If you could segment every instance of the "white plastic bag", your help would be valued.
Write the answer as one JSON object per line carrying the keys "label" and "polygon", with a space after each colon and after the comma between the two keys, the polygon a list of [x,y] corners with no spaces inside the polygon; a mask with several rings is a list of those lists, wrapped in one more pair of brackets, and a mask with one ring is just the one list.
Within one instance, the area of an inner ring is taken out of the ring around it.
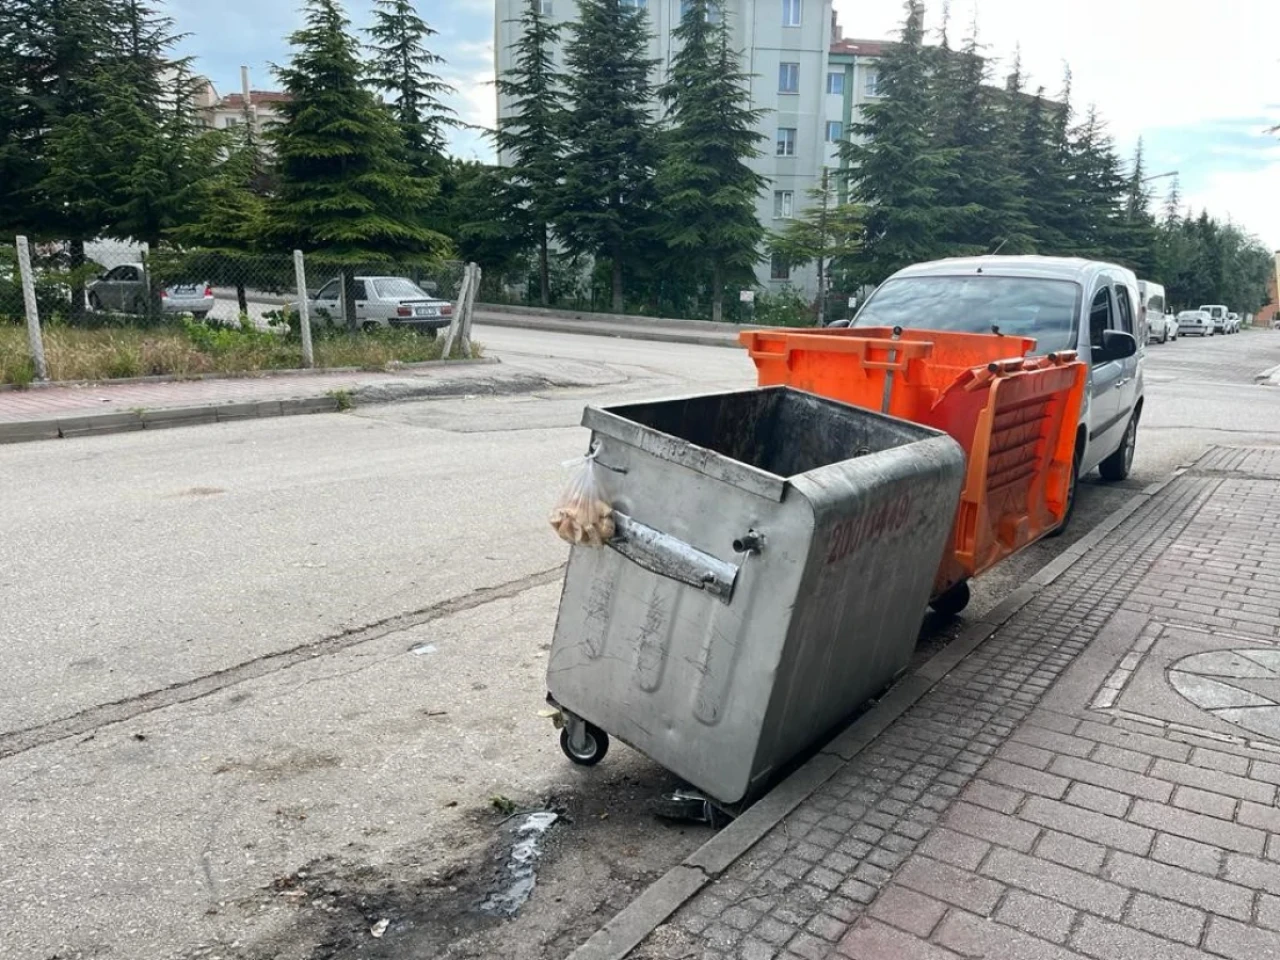
{"label": "white plastic bag", "polygon": [[550,523],[560,537],[571,544],[601,547],[616,533],[613,512],[604,483],[603,468],[596,463],[596,447],[587,456],[566,463],[574,472],[550,515]]}

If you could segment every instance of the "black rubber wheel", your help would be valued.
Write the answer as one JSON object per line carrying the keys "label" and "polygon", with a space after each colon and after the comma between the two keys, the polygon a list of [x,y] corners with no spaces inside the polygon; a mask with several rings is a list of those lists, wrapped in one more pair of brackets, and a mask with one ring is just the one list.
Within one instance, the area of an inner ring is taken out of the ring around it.
{"label": "black rubber wheel", "polygon": [[585,723],[588,750],[580,754],[574,750],[570,742],[569,732],[567,728],[561,729],[560,740],[561,749],[570,760],[576,764],[583,766],[594,766],[604,759],[608,751],[609,745],[608,735],[602,730],[589,723]]}
{"label": "black rubber wheel", "polygon": [[1065,533],[1073,516],[1077,498],[1080,468],[1082,452],[1078,445],[1073,457],[1073,465],[1067,495],[1067,506],[1061,523],[1046,536],[1050,537],[1058,537]]}
{"label": "black rubber wheel", "polygon": [[967,607],[971,598],[971,591],[967,581],[962,581],[931,600],[929,605],[937,613],[950,616],[958,615]]}
{"label": "black rubber wheel", "polygon": [[1119,482],[1124,480],[1128,477],[1132,467],[1133,459],[1136,448],[1136,434],[1139,417],[1136,412],[1130,419],[1127,426],[1119,448],[1099,464],[1099,470],[1102,480],[1109,482]]}

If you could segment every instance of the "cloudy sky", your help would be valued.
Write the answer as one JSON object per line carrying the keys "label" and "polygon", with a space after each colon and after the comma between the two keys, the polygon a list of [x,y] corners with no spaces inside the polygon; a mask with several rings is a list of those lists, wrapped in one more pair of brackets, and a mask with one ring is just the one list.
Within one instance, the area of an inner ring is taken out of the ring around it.
{"label": "cloudy sky", "polygon": [[[962,37],[977,10],[980,37],[1001,76],[1017,46],[1033,85],[1042,83],[1051,94],[1060,88],[1064,64],[1071,64],[1077,107],[1097,102],[1121,150],[1129,156],[1140,135],[1145,141],[1150,173],[1179,170],[1185,202],[1237,222],[1280,251],[1280,138],[1262,132],[1280,121],[1280,0],[1218,0],[1209,4],[1159,0],[951,0],[953,32]],[[169,0],[179,30],[190,34],[183,44],[222,93],[238,89],[240,64],[250,66],[255,88],[274,87],[269,65],[287,58],[286,37],[300,22],[294,0],[221,0],[212,19],[204,0]],[[439,31],[435,49],[449,62],[443,74],[458,90],[453,104],[465,121],[484,126],[493,124],[493,0],[418,0],[420,14]],[[892,38],[902,17],[901,0],[833,0],[846,37]],[[454,136],[453,150],[463,157],[488,159],[492,153],[482,136],[464,130]],[[356,27],[368,23],[369,0],[348,0],[347,9]],[[931,28],[939,26],[943,0],[929,2]],[[1168,180],[1151,185],[1163,194]]]}

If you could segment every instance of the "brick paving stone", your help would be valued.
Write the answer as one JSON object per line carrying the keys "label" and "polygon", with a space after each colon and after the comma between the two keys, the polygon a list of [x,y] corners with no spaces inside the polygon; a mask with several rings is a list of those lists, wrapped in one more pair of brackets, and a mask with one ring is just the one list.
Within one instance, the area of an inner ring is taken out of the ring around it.
{"label": "brick paving stone", "polygon": [[1227,853],[1226,865],[1222,875],[1223,879],[1275,895],[1280,895],[1280,864],[1271,863],[1234,853]]}
{"label": "brick paving stone", "polygon": [[[1201,747],[1197,747],[1192,750],[1189,762],[1196,766],[1217,770],[1239,776],[1244,776],[1248,774],[1249,760],[1233,754]],[[1255,777],[1260,780],[1266,777]]]}
{"label": "brick paving stone", "polygon": [[[960,911],[951,911],[934,934],[934,942],[953,950],[959,955],[987,960],[1080,960],[1081,955],[1063,947],[1021,932],[1011,927]],[[916,954],[904,951],[893,960],[915,960]]]}
{"label": "brick paving stone", "polygon": [[1153,842],[1156,831],[1148,827],[1067,804],[1036,797],[1028,800],[1020,814],[1024,820],[1105,845],[1138,854],[1145,854]]}
{"label": "brick paving stone", "polygon": [[981,780],[975,780],[961,793],[961,800],[993,810],[1000,813],[1010,814],[1016,811],[1027,795],[1023,792],[1014,790]]}
{"label": "brick paving stone", "polygon": [[992,919],[1020,929],[1035,936],[1060,944],[1066,941],[1078,912],[1060,903],[1018,890],[1013,890],[1003,899]]}
{"label": "brick paving stone", "polygon": [[855,926],[838,946],[838,954],[851,960],[949,960],[958,960],[959,955],[943,948],[926,943],[909,934],[873,920],[864,919]]}
{"label": "brick paving stone", "polygon": [[1221,819],[1230,820],[1235,817],[1238,803],[1234,798],[1192,787],[1180,786],[1175,789],[1172,801],[1174,805],[1181,808]]}
{"label": "brick paving stone", "polygon": [[903,886],[894,885],[878,897],[869,911],[870,916],[922,938],[928,938],[947,910],[945,904]]}
{"label": "brick paving stone", "polygon": [[1199,944],[1206,920],[1206,914],[1199,910],[1144,894],[1137,894],[1124,920],[1127,925],[1137,927],[1148,932],[1194,946]]}
{"label": "brick paving stone", "polygon": [[1128,898],[1128,892],[1117,885],[1043,859],[996,847],[982,867],[982,874],[1009,886],[1015,886],[1055,901],[1100,915],[1119,919]]}
{"label": "brick paving stone", "polygon": [[920,846],[921,853],[957,867],[971,871],[976,870],[991,848],[992,844],[943,827],[934,830]]}
{"label": "brick paving stone", "polygon": [[[1152,768],[1151,775],[1159,778],[1236,798],[1247,799],[1266,804],[1274,802],[1276,791],[1275,785],[1257,780],[1162,759],[1157,761]],[[1260,765],[1254,763],[1255,769]]]}
{"label": "brick paving stone", "polygon": [[1197,949],[1190,948],[1167,939],[1091,916],[1085,916],[1077,930],[1073,934],[1070,942],[1073,947],[1101,960],[1194,960],[1204,960],[1205,954]]}
{"label": "brick paving stone", "polygon": [[1158,830],[1256,856],[1263,852],[1266,834],[1262,831],[1160,804],[1139,800],[1135,804],[1129,818],[1132,822]]}
{"label": "brick paving stone", "polygon": [[1073,757],[1058,756],[1050,766],[1049,770],[1069,780],[1078,781],[1162,803],[1167,802],[1173,793],[1173,783],[1098,763]]}
{"label": "brick paving stone", "polygon": [[990,842],[999,843],[1025,852],[1031,849],[1040,831],[1035,825],[1016,818],[962,802],[955,802],[941,821],[943,826]]}
{"label": "brick paving stone", "polygon": [[1213,876],[1217,876],[1221,869],[1225,854],[1223,850],[1217,847],[1184,838],[1166,834],[1158,834],[1151,855],[1157,861]]}
{"label": "brick paving stone", "polygon": [[1065,799],[1067,803],[1089,809],[1116,818],[1126,817],[1134,799],[1129,795],[1084,783],[1073,783],[1069,788]]}
{"label": "brick paving stone", "polygon": [[908,861],[897,873],[895,881],[933,898],[982,915],[988,915],[995,906],[1005,889],[1001,884],[990,879],[925,857],[917,856]]}
{"label": "brick paving stone", "polygon": [[1205,949],[1231,960],[1275,960],[1280,957],[1280,933],[1243,924],[1219,917],[1210,918],[1208,933],[1205,938]]}
{"label": "brick paving stone", "polygon": [[1118,852],[1111,858],[1104,872],[1111,880],[1126,887],[1170,899],[1211,912],[1240,919],[1248,919],[1252,910],[1253,892],[1245,887],[1204,876],[1172,866]]}
{"label": "brick paving stone", "polygon": [[1237,822],[1273,833],[1280,833],[1280,808],[1274,806],[1260,804],[1245,800],[1240,802],[1236,815]]}
{"label": "brick paving stone", "polygon": [[1094,762],[1140,774],[1148,773],[1154,761],[1150,755],[1108,744],[1098,744],[1088,758]]}
{"label": "brick paving stone", "polygon": [[1107,853],[1106,847],[1068,835],[1049,830],[1044,833],[1037,843],[1034,851],[1035,855],[1086,873],[1096,874],[1100,870]]}
{"label": "brick paving stone", "polygon": [[[1061,798],[1065,793],[1071,778],[1060,776],[1001,760],[993,760],[983,769],[983,778],[1004,786],[1055,799]],[[1066,758],[1057,758],[1056,763]]]}

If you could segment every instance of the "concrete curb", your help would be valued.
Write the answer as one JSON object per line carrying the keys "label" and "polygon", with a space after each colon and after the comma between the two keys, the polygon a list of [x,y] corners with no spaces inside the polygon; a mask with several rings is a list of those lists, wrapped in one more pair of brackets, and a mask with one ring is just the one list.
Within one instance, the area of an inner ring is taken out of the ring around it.
{"label": "concrete curb", "polygon": [[1262,371],[1255,376],[1255,383],[1262,385],[1271,386],[1280,385],[1280,365],[1276,365]]}
{"label": "concrete curb", "polygon": [[[186,375],[159,375],[101,380],[34,381],[28,385],[0,384],[0,392],[27,391],[65,387],[110,387],[120,385],[131,385],[198,381],[251,380],[287,378],[305,378],[320,375],[355,375],[375,372],[355,367],[339,367],[335,368],[304,368],[263,371],[234,374],[213,373]],[[424,369],[500,364],[500,359],[495,357],[444,361],[438,360],[402,364],[392,370],[376,372],[394,373]]]}
{"label": "concrete curb", "polygon": [[1082,559],[1114,529],[1192,467],[1182,465],[1164,480],[1148,486],[1103,520],[981,618],[969,625],[958,637],[892,688],[882,699],[823,747],[818,753],[676,867],[671,869],[568,956],[568,960],[622,960],[666,919],[719,876],[918,701],[1044,589]]}
{"label": "concrete curb", "polygon": [[405,401],[479,395],[506,395],[576,385],[572,383],[558,383],[541,376],[517,374],[504,380],[453,379],[412,382],[373,383],[333,390],[324,395],[299,398],[220,402],[190,406],[80,414],[57,418],[0,423],[0,445],[32,441],[86,436],[304,414],[338,412],[352,407]]}
{"label": "concrete curb", "polygon": [[478,311],[474,322],[480,326],[486,326],[541,330],[545,331],[641,341],[664,342],[695,345],[738,348],[739,344],[735,335],[686,332],[676,329],[639,330],[632,328],[611,329],[608,321],[592,321],[558,320],[550,318],[483,314]]}

